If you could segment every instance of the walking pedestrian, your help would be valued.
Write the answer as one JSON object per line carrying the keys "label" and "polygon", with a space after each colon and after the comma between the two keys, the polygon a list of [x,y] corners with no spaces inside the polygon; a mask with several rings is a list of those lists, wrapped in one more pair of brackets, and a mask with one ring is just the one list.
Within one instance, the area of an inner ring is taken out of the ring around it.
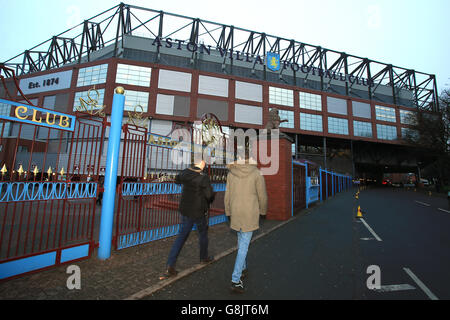
{"label": "walking pedestrian", "polygon": [[245,158],[228,165],[229,172],[227,178],[227,182],[224,202],[226,215],[230,217],[230,229],[237,231],[238,249],[233,272],[231,279],[231,290],[238,293],[244,293],[244,287],[242,279],[248,274],[247,255],[250,242],[254,231],[259,230],[259,221],[260,215],[265,217],[267,210],[267,194],[264,179],[257,167],[256,163],[251,159]]}
{"label": "walking pedestrian", "polygon": [[98,188],[98,196],[96,202],[96,204],[102,205],[102,201],[104,189],[104,177],[102,176],[99,177]]}
{"label": "walking pedestrian", "polygon": [[181,217],[181,229],[170,251],[167,263],[167,268],[165,272],[160,278],[160,281],[176,275],[177,273],[175,266],[177,258],[195,223],[199,236],[200,258],[200,262],[204,264],[213,261],[214,257],[208,256],[208,217],[207,217],[209,206],[214,199],[214,192],[208,175],[203,172],[206,164],[203,160],[191,167],[186,169],[176,176],[175,182],[183,185],[182,195],[179,206]]}

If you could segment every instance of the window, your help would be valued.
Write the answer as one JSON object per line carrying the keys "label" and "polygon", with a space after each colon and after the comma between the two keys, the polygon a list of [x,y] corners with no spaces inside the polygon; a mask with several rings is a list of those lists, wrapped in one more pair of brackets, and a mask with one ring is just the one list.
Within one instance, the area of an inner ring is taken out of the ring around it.
{"label": "window", "polygon": [[43,107],[49,109],[55,109],[56,100],[56,96],[54,95],[52,96],[45,96],[44,99],[43,103]]}
{"label": "window", "polygon": [[6,116],[10,116],[11,110],[11,105],[4,103],[0,103],[0,115]]}
{"label": "window", "polygon": [[136,106],[140,105],[142,108],[136,108],[137,113],[143,112],[147,112],[148,108],[149,93],[147,92],[142,92],[129,90],[125,90],[125,104],[124,111],[134,111]]}
{"label": "window", "polygon": [[328,131],[329,133],[340,134],[348,135],[348,121],[349,120],[340,118],[328,117]]}
{"label": "window", "polygon": [[412,125],[414,124],[416,119],[416,115],[415,112],[411,111],[404,110],[400,110],[400,122],[403,124],[408,124]]}
{"label": "window", "polygon": [[406,138],[414,140],[418,140],[419,138],[419,132],[416,130],[408,128],[404,128],[404,126],[401,130],[402,138]]}
{"label": "window", "polygon": [[327,109],[329,113],[334,113],[343,115],[347,115],[347,101],[343,99],[340,99],[331,97],[327,97]]}
{"label": "window", "polygon": [[257,106],[253,106],[240,104],[236,104],[235,107],[235,122],[246,123],[261,125],[262,125],[262,108]]}
{"label": "window", "polygon": [[98,84],[105,83],[106,81],[108,66],[108,64],[101,64],[103,65],[99,65],[91,67],[83,68],[79,70],[77,85],[77,87],[79,87]]}
{"label": "window", "polygon": [[228,97],[228,79],[219,78],[207,76],[200,75],[199,78],[199,84],[198,93],[200,94],[204,94],[224,97]]}
{"label": "window", "polygon": [[315,131],[322,132],[323,130],[322,116],[321,115],[317,115],[304,113],[300,113],[300,129],[302,130]]}
{"label": "window", "polygon": [[[103,106],[104,96],[105,89],[98,89],[95,91],[91,91],[88,97],[88,91],[76,92],[75,95],[73,107],[73,111],[84,111],[83,107],[80,101],[80,98],[84,100],[86,104],[90,101],[90,100],[95,101],[96,105]],[[90,108],[90,107],[86,105],[85,108]],[[97,94],[98,91],[98,96]]]}
{"label": "window", "polygon": [[159,72],[159,77],[158,84],[159,88],[163,89],[179,91],[186,92],[191,92],[191,79],[192,77],[191,73],[180,72],[168,70],[161,69]]}
{"label": "window", "polygon": [[[5,120],[5,122],[1,122],[0,120],[0,137],[5,137],[9,136],[10,123],[9,120]],[[0,103],[0,115],[5,116],[10,116],[11,108],[11,106],[7,104],[3,103]]]}
{"label": "window", "polygon": [[251,83],[236,81],[235,86],[235,97],[238,99],[249,100],[258,102],[262,102],[262,86],[260,85]]}
{"label": "window", "polygon": [[286,89],[274,87],[269,87],[269,103],[271,104],[275,104],[288,106],[292,107],[294,106],[293,95],[293,90]]}
{"label": "window", "polygon": [[211,113],[215,114],[220,121],[228,121],[228,103],[227,101],[223,101],[201,98],[199,98],[197,102],[197,116],[200,120],[204,114]]}
{"label": "window", "polygon": [[151,68],[122,64],[118,64],[117,68],[116,79],[116,83],[133,85],[149,87],[150,86],[151,72]]}
{"label": "window", "polygon": [[280,123],[280,127],[289,128],[294,128],[294,112],[292,111],[283,110],[279,110],[279,115],[281,120],[288,120],[288,122],[286,122]]}
{"label": "window", "polygon": [[156,113],[177,116],[185,116],[183,117],[189,116],[190,104],[190,98],[185,96],[178,96],[158,94],[157,96],[156,109]]}
{"label": "window", "polygon": [[366,118],[370,119],[371,117],[371,109],[370,104],[354,101],[352,101],[352,106],[353,116],[358,117]]}
{"label": "window", "polygon": [[396,122],[395,108],[394,110],[394,108],[379,106],[375,106],[376,112],[376,119],[379,120],[391,122]]}
{"label": "window", "polygon": [[354,136],[364,137],[368,137],[371,138],[372,136],[372,125],[370,122],[354,121]]}
{"label": "window", "polygon": [[389,140],[393,140],[397,139],[397,130],[395,126],[393,126],[377,124],[377,135],[378,139]]}
{"label": "window", "polygon": [[164,136],[168,136],[171,132],[173,127],[172,121],[171,121],[153,119],[151,120],[150,121],[150,127],[149,131],[152,133],[157,134]]}
{"label": "window", "polygon": [[312,94],[304,92],[299,92],[300,105],[300,109],[301,108],[320,111],[322,110],[322,106],[321,97],[320,95]]}

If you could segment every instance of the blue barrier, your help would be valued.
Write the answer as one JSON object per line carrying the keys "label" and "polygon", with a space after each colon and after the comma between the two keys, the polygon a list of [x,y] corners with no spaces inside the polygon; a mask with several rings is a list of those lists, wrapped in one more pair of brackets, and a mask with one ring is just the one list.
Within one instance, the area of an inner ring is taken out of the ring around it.
{"label": "blue barrier", "polygon": [[326,178],[329,173],[332,177],[331,182],[331,196],[333,196],[337,193],[347,190],[351,185],[352,177],[343,174],[339,174],[332,171],[325,170],[320,168],[319,170],[320,192],[319,190],[320,198],[320,202],[329,197],[323,194],[322,190],[324,189],[322,187],[325,183],[325,189],[328,194],[328,180],[322,181],[322,173],[325,173]]}
{"label": "blue barrier", "polygon": [[[143,244],[169,237],[174,236],[178,234],[181,226],[181,224],[174,224],[176,225],[167,226],[155,229],[147,230],[130,234],[124,235],[119,237],[118,242],[117,250],[121,250],[127,248]],[[220,215],[209,218],[209,226],[211,226],[222,223],[226,222],[228,218],[227,218],[225,214]],[[196,230],[196,226],[194,224],[193,230]]]}
{"label": "blue barrier", "polygon": [[[155,195],[159,195],[166,194],[164,195],[181,194],[182,192],[182,185],[174,183],[151,182],[149,183],[131,182],[127,182],[122,184],[122,196],[138,196]],[[226,188],[226,183],[213,183],[212,186],[214,192],[224,192]]]}
{"label": "blue barrier", "polygon": [[97,194],[97,182],[82,182],[78,183],[68,182],[0,182],[0,202],[36,201],[56,200],[67,199],[80,199],[95,198]]}
{"label": "blue barrier", "polygon": [[306,208],[308,208],[310,204],[315,202],[324,200],[323,189],[322,187],[325,183],[325,189],[328,193],[328,180],[323,181],[322,177],[322,173],[330,174],[332,178],[331,181],[331,196],[333,196],[337,193],[347,190],[351,184],[352,177],[319,168],[319,172],[318,177],[313,179],[308,176],[308,164],[306,161],[305,163],[294,160],[293,159],[292,164],[293,164],[305,167],[305,188]]}

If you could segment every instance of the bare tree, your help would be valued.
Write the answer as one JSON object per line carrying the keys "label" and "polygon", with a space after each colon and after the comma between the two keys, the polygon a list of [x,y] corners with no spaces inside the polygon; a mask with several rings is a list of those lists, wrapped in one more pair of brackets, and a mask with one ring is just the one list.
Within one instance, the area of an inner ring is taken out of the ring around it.
{"label": "bare tree", "polygon": [[429,169],[432,175],[439,177],[439,184],[444,184],[448,185],[450,182],[450,90],[446,89],[441,94],[439,98],[439,110],[436,112],[428,112],[424,111],[416,113],[410,117],[408,122],[412,125],[403,138],[405,142],[418,148],[423,155],[432,160]]}

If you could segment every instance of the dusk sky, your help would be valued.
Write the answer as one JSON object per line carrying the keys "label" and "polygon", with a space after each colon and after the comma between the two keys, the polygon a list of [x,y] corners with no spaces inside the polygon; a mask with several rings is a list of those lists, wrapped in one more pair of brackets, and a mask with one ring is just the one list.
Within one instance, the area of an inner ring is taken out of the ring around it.
{"label": "dusk sky", "polygon": [[[450,1],[446,0],[419,1],[415,0],[339,0],[329,0],[313,1],[305,0],[251,1],[172,0],[162,1],[129,0],[125,3],[234,26],[315,45],[396,66],[436,75],[439,94],[445,88],[450,88],[450,57],[449,24]],[[5,61],[88,19],[118,4],[120,1],[102,0],[85,0],[71,1],[49,0],[0,0],[1,5],[0,18],[0,30],[2,30],[2,40],[0,44],[0,63]]]}

